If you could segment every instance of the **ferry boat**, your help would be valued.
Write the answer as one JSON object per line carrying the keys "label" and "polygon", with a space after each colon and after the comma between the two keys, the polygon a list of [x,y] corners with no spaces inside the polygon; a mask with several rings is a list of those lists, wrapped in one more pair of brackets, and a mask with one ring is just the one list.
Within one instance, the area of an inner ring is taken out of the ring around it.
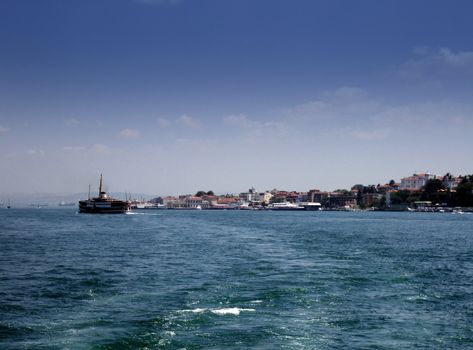
{"label": "ferry boat", "polygon": [[83,200],[79,201],[79,213],[90,213],[107,214],[124,213],[130,210],[130,202],[112,198],[113,197],[109,197],[105,191],[103,191],[103,186],[102,173],[100,176],[99,194],[98,197],[90,198],[90,186],[89,189],[89,197],[87,200]]}
{"label": "ferry boat", "polygon": [[304,207],[294,203],[286,202],[282,202],[284,203],[275,203],[269,206],[268,209],[271,210],[294,211],[299,210],[305,210],[305,208]]}

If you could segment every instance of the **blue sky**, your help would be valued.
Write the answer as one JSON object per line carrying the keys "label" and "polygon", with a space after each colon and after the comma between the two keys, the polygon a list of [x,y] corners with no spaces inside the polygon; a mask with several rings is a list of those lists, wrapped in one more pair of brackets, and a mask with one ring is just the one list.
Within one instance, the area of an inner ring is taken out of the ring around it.
{"label": "blue sky", "polygon": [[418,171],[472,173],[473,89],[473,3],[469,1],[404,1],[174,0],[4,0],[0,2],[0,154],[2,169],[0,193],[25,192],[84,192],[102,171],[111,190],[164,194],[191,193],[204,188],[221,193],[242,191],[254,185],[259,190],[278,188],[305,190],[312,188],[331,189],[389,181]]}

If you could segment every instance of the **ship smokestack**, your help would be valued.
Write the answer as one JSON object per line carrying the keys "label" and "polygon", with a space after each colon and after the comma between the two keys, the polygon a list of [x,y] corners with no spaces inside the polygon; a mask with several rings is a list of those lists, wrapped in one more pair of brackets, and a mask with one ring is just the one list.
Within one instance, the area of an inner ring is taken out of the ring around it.
{"label": "ship smokestack", "polygon": [[99,197],[102,192],[103,181],[102,178],[102,174],[100,174],[100,178],[99,193]]}

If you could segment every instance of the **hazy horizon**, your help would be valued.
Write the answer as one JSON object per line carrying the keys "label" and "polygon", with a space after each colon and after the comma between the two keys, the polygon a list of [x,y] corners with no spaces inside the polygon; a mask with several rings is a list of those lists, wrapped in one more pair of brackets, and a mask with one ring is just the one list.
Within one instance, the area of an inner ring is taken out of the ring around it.
{"label": "hazy horizon", "polygon": [[[211,188],[200,188],[196,187],[194,190],[186,191],[155,193],[148,191],[134,193],[129,191],[117,188],[111,188],[108,184],[104,184],[104,190],[108,193],[114,196],[130,196],[134,199],[139,199],[144,196],[148,198],[164,196],[192,195],[200,191],[211,191],[218,195],[238,195],[239,193],[246,192],[254,186],[248,186],[235,191],[215,191]],[[88,194],[88,187],[86,191],[79,191],[73,192],[69,191],[57,192],[51,192],[38,190],[36,191],[17,191],[19,192],[6,191],[0,192],[0,203],[6,203],[8,198],[12,199],[16,196],[25,200],[28,198],[39,198],[43,196],[71,198],[79,195],[81,199]],[[389,179],[385,181],[372,182],[362,182],[352,183],[346,186],[336,186],[332,188],[321,188],[314,186],[310,186],[306,188],[300,188],[296,186],[284,187],[264,187],[254,189],[258,192],[272,191],[273,190],[307,192],[311,190],[319,190],[325,192],[332,192],[338,190],[349,190],[355,185],[361,184],[366,185],[383,185],[389,183],[390,180],[400,182],[400,179]],[[91,186],[91,195],[98,195],[98,184],[93,183]],[[434,175],[442,176],[446,175],[433,172],[428,172]],[[462,176],[470,174],[463,173],[461,174],[452,174],[455,176]]]}
{"label": "hazy horizon", "polygon": [[97,184],[101,172],[110,191],[172,195],[212,189],[215,193],[238,193],[254,186],[259,191],[275,189],[297,190],[350,188],[353,184],[379,184],[421,172],[472,174],[473,124],[473,23],[470,19],[473,5],[470,1],[373,1],[298,1],[136,0],[60,1],[7,0],[0,2],[0,100],[0,193],[83,193]]}

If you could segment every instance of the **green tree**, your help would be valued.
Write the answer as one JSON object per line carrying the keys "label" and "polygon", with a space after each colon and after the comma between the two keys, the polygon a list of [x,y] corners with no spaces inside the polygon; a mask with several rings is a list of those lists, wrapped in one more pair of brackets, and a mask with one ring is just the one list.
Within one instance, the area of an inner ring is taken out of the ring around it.
{"label": "green tree", "polygon": [[445,187],[442,182],[438,179],[432,179],[427,181],[425,186],[423,188],[423,192],[427,193],[428,194],[434,194],[440,191],[446,190],[445,189]]}
{"label": "green tree", "polygon": [[351,193],[352,192],[345,189],[336,189],[338,190],[333,191],[339,193],[343,195],[350,195]]}
{"label": "green tree", "polygon": [[394,204],[410,204],[415,201],[418,201],[420,198],[421,192],[417,191],[401,190],[400,191],[394,192],[391,195],[391,203]]}
{"label": "green tree", "polygon": [[421,200],[430,201],[434,204],[440,204],[447,203],[448,201],[449,194],[442,181],[438,179],[432,179],[427,181],[425,186],[423,187],[421,196]]}
{"label": "green tree", "polygon": [[353,186],[352,185],[351,191],[352,189],[352,192],[356,191],[357,195],[356,201],[357,199],[357,203],[361,208],[363,205],[362,200],[363,196],[362,195],[364,190],[364,186],[361,184],[357,184]]}
{"label": "green tree", "polygon": [[470,178],[466,177],[464,179],[465,181],[459,184],[456,190],[456,191],[453,202],[455,206],[472,207],[473,207],[473,178],[470,174]]}

